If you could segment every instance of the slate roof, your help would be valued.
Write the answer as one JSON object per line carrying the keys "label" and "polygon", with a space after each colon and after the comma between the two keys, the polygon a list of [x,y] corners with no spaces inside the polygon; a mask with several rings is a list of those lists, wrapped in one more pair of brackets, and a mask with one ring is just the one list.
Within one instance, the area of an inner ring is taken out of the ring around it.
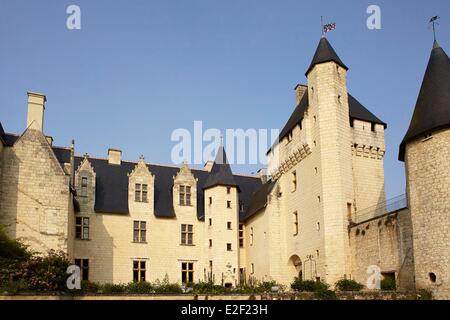
{"label": "slate roof", "polygon": [[333,61],[342,67],[346,70],[349,68],[344,64],[335,51],[329,42],[326,37],[322,37],[320,40],[317,48],[311,63],[305,74],[307,76],[312,69],[315,65],[327,62]]}
{"label": "slate roof", "polygon": [[245,214],[241,219],[241,221],[245,221],[255,215],[267,206],[267,198],[270,193],[275,185],[275,182],[274,182],[270,180],[261,186],[254,194],[251,200],[249,208],[246,210]]}
{"label": "slate roof", "polygon": [[412,118],[407,132],[400,146],[399,155],[399,160],[404,162],[406,143],[422,135],[438,129],[450,126],[450,62],[449,58],[445,52],[435,40],[433,47],[425,74]]}
{"label": "slate roof", "polygon": [[[309,99],[306,91],[300,102],[294,110],[286,124],[281,131],[277,141],[267,152],[268,154],[277,144],[279,142],[288,135],[289,132],[293,130],[296,125],[300,124],[309,105]],[[382,125],[386,128],[388,125],[381,120],[372,113],[350,94],[348,94],[349,114],[350,121],[355,120],[360,120]]]}
{"label": "slate roof", "polygon": [[[95,211],[101,213],[107,213],[126,214],[129,212],[128,205],[128,175],[136,166],[135,162],[122,161],[121,165],[110,165],[107,159],[88,158],[96,174],[96,192]],[[170,218],[175,217],[175,213],[173,205],[173,179],[181,169],[177,167],[147,164],[150,171],[155,177],[154,204],[155,216],[163,218]],[[250,205],[252,195],[261,185],[260,179],[256,177],[233,175],[233,179],[241,191],[239,197],[243,203],[245,212]],[[197,180],[197,216],[201,221],[204,217],[204,187],[210,175],[207,171],[202,170],[190,169]],[[81,157],[75,157],[75,169],[79,166],[84,158]]]}
{"label": "slate roof", "polygon": [[204,185],[203,184],[203,189],[205,189],[220,185],[223,186],[240,187],[235,181],[223,146],[220,146],[217,153],[216,157],[209,175]]}

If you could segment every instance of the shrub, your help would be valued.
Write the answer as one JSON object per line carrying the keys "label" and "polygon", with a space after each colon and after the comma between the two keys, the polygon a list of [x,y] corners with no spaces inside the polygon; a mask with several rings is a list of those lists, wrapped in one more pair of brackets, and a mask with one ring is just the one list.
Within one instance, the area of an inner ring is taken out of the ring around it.
{"label": "shrub", "polygon": [[126,285],[120,284],[115,284],[107,283],[109,284],[104,284],[101,288],[101,293],[108,294],[120,294],[125,292],[125,289]]}
{"label": "shrub", "polygon": [[335,284],[335,288],[340,291],[361,291],[364,287],[363,285],[353,280],[345,279],[340,279],[342,280],[338,280]]}
{"label": "shrub", "polygon": [[160,294],[179,294],[183,293],[183,291],[181,287],[178,283],[170,283],[168,275],[166,274],[162,282],[158,281],[157,279],[153,285],[154,287],[154,292]]}
{"label": "shrub", "polygon": [[194,284],[193,285],[193,293],[196,294],[222,294],[226,291],[224,287],[220,285],[216,285],[211,282],[199,282]]}
{"label": "shrub", "polygon": [[396,284],[395,279],[390,278],[386,277],[385,278],[381,280],[381,290],[388,291],[392,291],[396,290]]}
{"label": "shrub", "polygon": [[0,262],[23,261],[27,260],[33,255],[27,248],[27,246],[16,240],[13,240],[8,237],[4,226],[0,224]]}
{"label": "shrub", "polygon": [[147,294],[154,293],[154,288],[152,284],[148,282],[144,281],[140,281],[142,282],[131,282],[125,286],[125,291],[126,293],[137,294]]}
{"label": "shrub", "polygon": [[315,296],[317,299],[324,300],[338,300],[335,291],[329,290],[327,287],[325,290],[325,287],[319,287],[315,292]]}
{"label": "shrub", "polygon": [[82,281],[81,282],[81,291],[84,293],[98,293],[102,290],[102,286],[101,285],[97,283],[84,280]]}
{"label": "shrub", "polygon": [[11,265],[10,268],[14,268],[14,270],[10,270],[10,281],[15,282],[21,280],[25,284],[26,288],[22,288],[31,291],[63,291],[67,290],[66,283],[67,276],[66,271],[70,263],[65,254],[61,252],[50,251],[47,256],[33,256],[30,260]]}
{"label": "shrub", "polygon": [[273,287],[277,287],[279,288],[279,292],[283,292],[285,290],[285,286],[284,286],[280,284],[275,281],[264,281],[260,283],[259,283],[257,287],[257,291],[258,293],[262,293],[271,292]]}
{"label": "shrub", "polygon": [[417,299],[420,300],[431,300],[433,299],[432,294],[432,292],[428,290],[424,289],[420,289],[417,293]]}
{"label": "shrub", "polygon": [[294,282],[291,284],[291,288],[295,291],[302,292],[313,292],[315,291],[317,286],[317,282],[312,280],[302,280],[298,278],[295,278]]}

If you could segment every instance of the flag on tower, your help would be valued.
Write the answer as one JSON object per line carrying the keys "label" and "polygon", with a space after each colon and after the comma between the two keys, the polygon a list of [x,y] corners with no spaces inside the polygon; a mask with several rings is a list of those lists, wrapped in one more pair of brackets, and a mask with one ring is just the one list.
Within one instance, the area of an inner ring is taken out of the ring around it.
{"label": "flag on tower", "polygon": [[323,32],[326,33],[336,29],[336,23],[330,23],[323,26]]}

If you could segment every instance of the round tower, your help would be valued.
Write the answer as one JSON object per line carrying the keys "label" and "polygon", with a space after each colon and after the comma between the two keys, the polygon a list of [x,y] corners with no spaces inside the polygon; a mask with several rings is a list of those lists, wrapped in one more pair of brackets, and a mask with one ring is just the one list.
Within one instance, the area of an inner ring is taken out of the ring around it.
{"label": "round tower", "polygon": [[435,41],[409,128],[400,146],[399,160],[405,162],[407,193],[413,228],[413,247],[416,290],[425,289],[432,291],[435,298],[440,299],[450,299],[450,131],[450,61],[446,53]]}

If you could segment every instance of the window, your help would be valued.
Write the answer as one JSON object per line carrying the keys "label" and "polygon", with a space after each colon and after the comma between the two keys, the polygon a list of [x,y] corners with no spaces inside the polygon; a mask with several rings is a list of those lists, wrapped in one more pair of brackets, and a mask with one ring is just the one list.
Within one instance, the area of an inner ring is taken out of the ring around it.
{"label": "window", "polygon": [[231,243],[227,243],[227,251],[232,251],[232,244]]}
{"label": "window", "polygon": [[253,246],[254,236],[254,232],[253,227],[251,227],[250,238],[250,245]]}
{"label": "window", "polygon": [[352,205],[351,203],[347,203],[347,217],[350,222],[352,219]]}
{"label": "window", "polygon": [[75,265],[76,265],[80,268],[80,272],[81,280],[89,280],[89,260],[87,259],[75,259]]}
{"label": "window", "polygon": [[231,222],[227,222],[227,229],[230,230],[232,229],[232,223]]}
{"label": "window", "polygon": [[87,197],[87,190],[88,178],[86,177],[82,177],[81,180],[81,197]]}
{"label": "window", "polygon": [[292,192],[296,191],[297,187],[297,176],[296,171],[293,171],[292,174]]}
{"label": "window", "polygon": [[179,188],[179,202],[180,206],[191,206],[191,187],[189,186],[185,186],[181,185]]}
{"label": "window", "polygon": [[142,261],[136,260],[134,261],[133,262],[133,281],[136,282],[146,281],[146,261]]}
{"label": "window", "polygon": [[239,203],[239,208],[240,212],[244,212],[244,205],[242,200],[240,200]]}
{"label": "window", "polygon": [[89,218],[87,217],[76,217],[76,221],[75,232],[76,239],[87,240],[89,239]]}
{"label": "window", "polygon": [[181,244],[184,245],[193,245],[193,225],[183,224],[181,226]]}
{"label": "window", "polygon": [[293,213],[293,234],[294,236],[298,235],[299,228],[298,227],[298,213],[297,211]]}
{"label": "window", "polygon": [[320,222],[317,222],[317,231],[320,231]]}
{"label": "window", "polygon": [[231,192],[231,187],[227,187],[227,194],[230,194]]}
{"label": "window", "polygon": [[209,247],[212,247],[212,239],[209,239]]}
{"label": "window", "polygon": [[134,242],[138,242],[145,243],[146,241],[146,222],[144,221],[134,221],[133,232],[133,240]]}
{"label": "window", "polygon": [[212,205],[212,197],[209,197],[209,205]]}
{"label": "window", "polygon": [[239,247],[242,248],[244,247],[244,226],[243,224],[239,224]]}
{"label": "window", "polygon": [[135,202],[148,202],[148,185],[146,184],[137,184],[139,183],[135,184]]}
{"label": "window", "polygon": [[227,201],[227,208],[231,208],[231,201]]}
{"label": "window", "polygon": [[212,226],[212,220],[213,219],[209,218],[209,226]]}
{"label": "window", "polygon": [[252,262],[251,267],[251,274],[254,274],[255,268],[254,269],[254,265]]}
{"label": "window", "polygon": [[182,265],[182,283],[185,284],[193,283],[194,281],[194,270],[193,265],[195,265],[191,262],[183,262]]}
{"label": "window", "polygon": [[293,133],[294,132],[290,131],[287,136],[288,143],[292,141],[293,137]]}

